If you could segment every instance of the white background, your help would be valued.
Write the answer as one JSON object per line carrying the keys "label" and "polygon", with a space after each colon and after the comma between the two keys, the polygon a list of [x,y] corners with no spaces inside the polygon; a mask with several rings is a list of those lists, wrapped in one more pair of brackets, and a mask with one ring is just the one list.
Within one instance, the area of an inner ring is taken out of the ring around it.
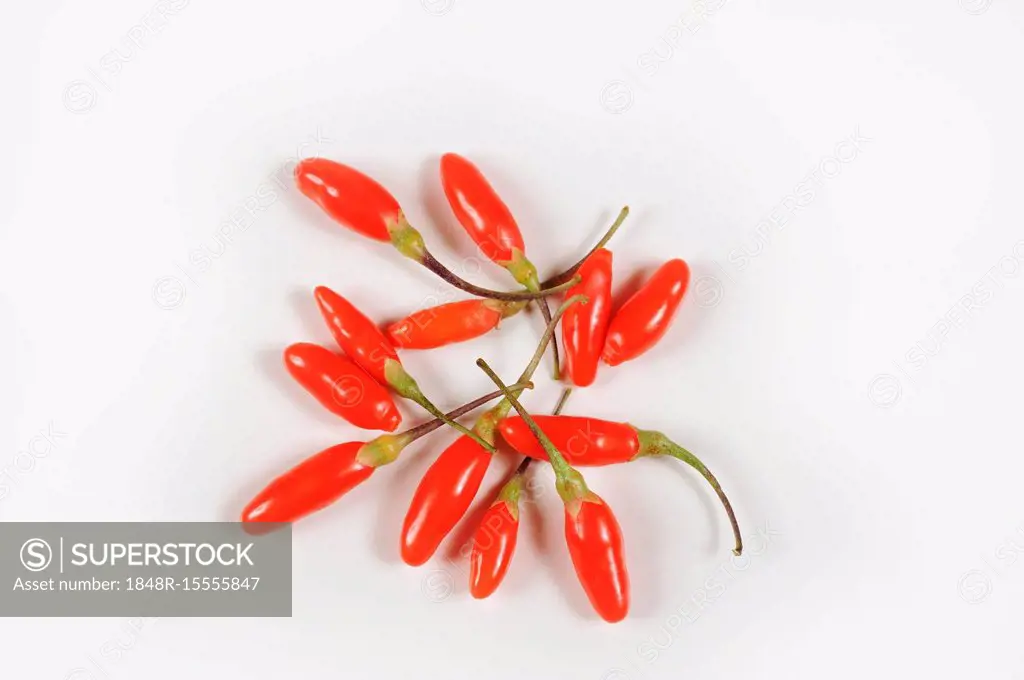
{"label": "white background", "polygon": [[[625,533],[634,594],[630,618],[614,627],[596,619],[571,571],[549,468],[536,470],[540,492],[525,516],[518,553],[502,589],[484,603],[468,597],[464,563],[439,557],[418,571],[400,563],[396,534],[418,477],[452,435],[439,433],[335,506],[296,526],[293,619],[0,619],[0,676],[31,679],[424,677],[435,678],[705,678],[1024,677],[1019,625],[1024,593],[1024,518],[1020,432],[1024,223],[1019,206],[1024,110],[1020,89],[1024,8],[1011,0],[644,2],[483,2],[472,0],[197,2],[137,0],[66,4],[51,0],[10,6],[2,21],[3,89],[0,178],[1,520],[230,520],[270,476],[323,447],[364,435],[321,410],[283,371],[279,353],[290,341],[330,341],[309,293],[317,283],[333,286],[385,322],[449,293],[416,265],[334,226],[289,184],[295,155],[323,155],[361,167],[391,189],[441,257],[491,287],[512,287],[504,272],[478,261],[441,198],[436,166],[441,153],[457,150],[477,162],[512,207],[536,264],[547,274],[576,260],[626,202],[634,211],[613,245],[619,292],[671,255],[690,261],[696,283],[666,340],[641,360],[602,372],[596,385],[573,396],[569,410],[664,430],[703,457],[734,498],[750,557],[733,561],[725,516],[699,477],[667,460],[587,471],[588,482],[614,506]],[[472,361],[481,354],[512,379],[531,352],[541,321],[525,314],[484,340],[427,353],[405,353],[405,363],[441,405],[452,406],[491,389]],[[545,381],[526,402],[539,412],[551,408],[558,389]],[[478,500],[485,503],[513,460],[494,465]],[[253,218],[243,208],[269,187],[274,195]]]}

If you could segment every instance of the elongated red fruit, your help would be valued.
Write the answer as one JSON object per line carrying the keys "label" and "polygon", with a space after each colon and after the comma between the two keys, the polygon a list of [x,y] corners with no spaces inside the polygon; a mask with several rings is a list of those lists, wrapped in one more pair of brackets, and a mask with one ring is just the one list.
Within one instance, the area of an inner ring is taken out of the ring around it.
{"label": "elongated red fruit", "polygon": [[296,182],[301,192],[316,203],[331,217],[342,225],[370,238],[380,241],[390,241],[388,225],[397,223],[401,210],[398,202],[384,187],[370,177],[351,167],[322,158],[307,158],[298,163],[294,172]]}
{"label": "elongated red fruit", "polygon": [[494,592],[504,578],[510,565],[516,547],[519,525],[519,506],[510,501],[499,498],[485,513],[474,535],[470,563],[470,592],[473,597],[479,599],[486,598]]}
{"label": "elongated red fruit", "polygon": [[524,305],[519,302],[506,302],[484,299],[474,299],[445,304],[419,311],[406,318],[391,324],[387,329],[388,336],[395,345],[403,349],[429,349],[469,340],[480,336],[497,327],[502,319],[519,311]]}
{"label": "elongated red fruit", "polygon": [[406,563],[415,566],[421,565],[431,558],[442,541],[463,516],[476,494],[492,458],[491,454],[470,438],[462,435],[440,455],[426,472],[415,492],[404,521],[401,537],[401,556]]}
{"label": "elongated red fruit", "polygon": [[358,427],[392,432],[401,423],[401,416],[389,392],[353,362],[322,347],[311,343],[298,343],[288,347],[284,354],[285,364],[291,375],[327,409]]}
{"label": "elongated red fruit", "polygon": [[370,477],[376,468],[359,462],[356,457],[365,442],[350,442],[328,448],[303,461],[275,479],[252,500],[243,510],[241,518],[242,522],[292,522],[327,506]]}
{"label": "elongated red fruit", "polygon": [[319,286],[314,291],[315,297],[321,312],[340,348],[361,368],[373,377],[379,383],[385,386],[389,382],[385,373],[385,363],[389,359],[399,362],[397,352],[376,324],[345,298],[325,286]]}
{"label": "elongated red fruit", "polygon": [[[739,555],[742,551],[742,538],[738,522],[730,501],[715,476],[697,456],[674,442],[661,432],[650,430],[640,430],[629,424],[583,417],[561,416],[533,416],[540,429],[570,464],[582,466],[595,466],[621,463],[648,456],[669,456],[684,462],[701,474],[714,490],[728,516],[735,540],[734,554]],[[510,417],[501,421],[498,427],[504,440],[518,452],[526,456],[548,460],[548,455],[521,417]]]}
{"label": "elongated red fruit", "polygon": [[674,259],[663,264],[638,291],[623,304],[614,314],[609,325],[602,357],[606,364],[614,366],[635,358],[649,350],[664,336],[670,325],[687,289],[690,273],[688,265],[682,259]]}
{"label": "elongated red fruit", "polygon": [[462,156],[448,152],[441,159],[441,177],[445,194],[456,218],[486,257],[503,266],[509,263],[516,257],[513,251],[518,250],[521,257],[525,250],[524,242],[519,228],[509,209],[476,166]]}
{"label": "elongated red fruit", "polygon": [[595,379],[598,365],[604,346],[611,312],[612,252],[603,248],[594,252],[577,272],[582,281],[565,293],[567,297],[579,294],[587,296],[588,303],[574,305],[564,312],[562,323],[562,335],[565,359],[564,364],[566,375],[576,386],[584,387],[592,384]]}
{"label": "elongated red fruit", "polygon": [[[637,430],[629,424],[576,416],[556,416],[534,415],[534,420],[571,465],[590,466],[606,465],[627,462],[638,456],[641,447]],[[503,439],[519,453],[532,457],[547,460],[547,454],[521,417],[510,417],[502,420],[498,426]]]}
{"label": "elongated red fruit", "polygon": [[565,517],[565,534],[569,552],[579,580],[596,612],[606,621],[615,623],[622,620],[627,615],[630,601],[630,585],[626,564],[621,530],[609,506],[596,494],[590,492],[573,506],[566,504]]}

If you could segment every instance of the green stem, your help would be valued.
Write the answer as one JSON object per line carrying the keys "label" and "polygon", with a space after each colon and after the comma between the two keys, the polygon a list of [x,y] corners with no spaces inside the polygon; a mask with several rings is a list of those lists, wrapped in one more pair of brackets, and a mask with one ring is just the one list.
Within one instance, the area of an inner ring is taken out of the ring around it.
{"label": "green stem", "polygon": [[449,269],[434,257],[429,251],[425,251],[421,259],[417,261],[451,285],[459,289],[479,297],[509,301],[528,301],[538,299],[565,291],[578,283],[579,278],[573,278],[553,286],[543,288],[535,292],[529,291],[496,291],[478,286],[463,279]]}
{"label": "green stem", "polygon": [[692,453],[674,442],[661,432],[645,430],[638,430],[638,436],[640,443],[640,452],[637,457],[653,455],[668,455],[684,462],[692,467],[700,473],[716,492],[728,516],[734,534],[735,546],[732,552],[738,556],[742,553],[742,537],[736,516],[729,500],[714,474]]}
{"label": "green stem", "polygon": [[[553,367],[553,379],[558,382],[561,378],[559,347],[557,340],[553,338],[551,344]],[[535,301],[546,324],[550,324],[552,320],[551,312],[546,298]]]}
{"label": "green stem", "polygon": [[476,363],[505,394],[506,398],[516,410],[545,450],[556,475],[556,487],[560,496],[567,507],[578,506],[581,499],[588,495],[589,491],[581,474],[569,465],[563,456],[514,395],[481,357]]}
{"label": "green stem", "polygon": [[396,221],[388,223],[389,234],[392,245],[403,255],[419,263],[455,287],[480,297],[509,301],[534,300],[566,290],[575,284],[569,282],[535,291],[522,291],[514,292],[490,290],[471,283],[461,278],[436,259],[429,251],[420,232],[410,225],[403,212],[398,214]]}
{"label": "green stem", "polygon": [[[551,322],[547,325],[531,360],[520,376],[517,382],[521,383],[530,381],[555,333],[558,322],[566,310],[572,305],[578,303],[582,304],[587,302],[588,298],[583,295],[574,295],[566,300],[553,314]],[[486,439],[493,442],[495,429],[498,423],[508,415],[511,405],[508,399],[503,400],[480,416],[473,428]],[[523,390],[516,390],[514,394],[518,394]]]}
{"label": "green stem", "polygon": [[561,273],[543,282],[540,286],[545,289],[555,286],[571,278],[593,253],[607,244],[611,239],[625,220],[629,213],[629,206],[624,206],[620,211],[614,222],[597,244],[580,260],[573,266]]}
{"label": "green stem", "polygon": [[553,416],[557,416],[560,415],[566,403],[572,392],[573,388],[569,387],[565,387],[557,403],[555,408],[552,413]]}
{"label": "green stem", "polygon": [[483,440],[475,433],[456,421],[448,417],[426,397],[415,379],[406,371],[401,363],[395,359],[387,358],[384,365],[384,373],[387,383],[400,395],[416,403],[437,419],[463,434],[473,439],[487,450],[496,453],[493,445]]}
{"label": "green stem", "polygon": [[[537,278],[536,270],[523,253],[516,248],[513,260],[506,267],[512,274],[527,290],[534,291],[540,290],[540,284]],[[551,346],[553,365],[553,380],[559,381],[561,376],[559,345],[556,337],[551,340]],[[551,311],[546,297],[533,302],[539,309],[546,326],[550,324],[552,320]]]}
{"label": "green stem", "polygon": [[[571,386],[563,389],[559,399],[552,413],[553,417],[560,415],[572,391]],[[525,456],[513,475],[522,475],[528,468],[532,462],[533,458],[529,456]]]}
{"label": "green stem", "polygon": [[425,396],[421,394],[421,398],[413,400],[425,410],[436,418],[462,434],[469,437],[486,450],[493,454],[497,454],[497,449],[494,444],[483,439],[479,434],[448,417]]}
{"label": "green stem", "polygon": [[[574,295],[563,302],[554,313],[544,332],[531,360],[516,382],[523,382],[531,380],[533,375],[540,363],[549,342],[553,340],[557,325],[566,310],[574,304],[586,304],[590,299],[584,295]],[[515,394],[519,394],[522,390],[518,390]]]}
{"label": "green stem", "polygon": [[539,281],[536,268],[529,260],[526,256],[524,252],[517,248],[512,248],[512,255],[511,260],[504,262],[499,262],[513,277],[517,281],[528,290],[535,292],[540,289]]}
{"label": "green stem", "polygon": [[[518,520],[518,508],[522,487],[522,481],[526,472],[533,460],[530,456],[525,456],[517,468],[503,486],[496,498],[496,502],[505,502],[511,515]],[[559,415],[573,388],[565,388],[562,393],[554,411],[552,415]]]}
{"label": "green stem", "polygon": [[[406,445],[434,431],[445,424],[442,420],[436,418],[412,428],[396,436],[401,437]],[[490,393],[444,414],[447,418],[452,419],[460,417],[473,410],[503,395],[503,391],[499,390]],[[531,381],[521,381],[512,387],[519,390],[534,388]]]}
{"label": "green stem", "polygon": [[[574,276],[590,256],[609,242],[623,223],[629,213],[629,206],[624,206],[620,211],[614,222],[594,247],[580,260],[574,265],[560,274],[546,281],[542,284],[538,284],[538,288],[549,288],[560,284]],[[552,343],[553,368],[553,379],[558,382],[561,378],[559,349],[557,340]],[[550,316],[546,299],[536,301],[546,322],[550,324]]]}

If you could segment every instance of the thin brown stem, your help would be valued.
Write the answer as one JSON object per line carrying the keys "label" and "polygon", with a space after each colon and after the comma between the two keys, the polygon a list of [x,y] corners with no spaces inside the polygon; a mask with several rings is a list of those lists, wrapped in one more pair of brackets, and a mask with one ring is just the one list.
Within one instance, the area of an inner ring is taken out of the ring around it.
{"label": "thin brown stem", "polygon": [[556,286],[572,278],[578,270],[594,252],[606,245],[615,234],[629,214],[629,206],[624,206],[611,226],[595,246],[581,259],[573,266],[561,273],[543,282],[540,286],[544,289],[549,289],[553,286]]}
{"label": "thin brown stem", "polygon": [[[553,362],[553,380],[558,381],[561,377],[559,347],[557,338],[552,337],[551,346]],[[544,320],[546,325],[550,324],[552,320],[551,312],[546,298],[535,301],[538,307]]]}
{"label": "thin brown stem", "polygon": [[683,447],[676,445],[665,452],[688,464],[700,473],[713,488],[727,514],[734,536],[734,546],[733,553],[738,556],[742,554],[743,546],[741,531],[735,513],[729,500],[714,474],[694,455]]}
{"label": "thin brown stem", "polygon": [[571,467],[557,448],[539,427],[531,416],[501,379],[483,359],[479,358],[476,363],[488,376],[505,394],[505,398],[518,413],[545,450],[558,479],[568,478],[573,472]]}
{"label": "thin brown stem", "polygon": [[742,536],[738,522],[731,504],[716,477],[698,457],[660,432],[652,430],[637,430],[641,456],[662,455],[670,456],[682,461],[694,468],[713,488],[726,512],[734,535],[735,545],[733,552],[737,556],[742,553]]}
{"label": "thin brown stem", "polygon": [[[539,365],[548,346],[554,335],[558,320],[571,305],[578,303],[584,303],[589,299],[583,295],[575,295],[565,300],[552,316],[552,320],[547,326],[529,363],[516,383],[524,383],[530,380]],[[495,433],[498,423],[507,416],[511,407],[510,401],[506,398],[480,416],[472,428],[485,439],[494,442]],[[511,388],[513,394],[519,394],[523,389]]]}
{"label": "thin brown stem", "polygon": [[563,302],[563,303],[554,313],[551,320],[548,324],[535,352],[529,363],[520,376],[517,382],[529,381],[532,377],[541,360],[549,342],[553,339],[558,322],[566,310],[572,305],[578,303],[582,304],[588,301],[587,296],[581,295],[574,295]]}
{"label": "thin brown stem", "polygon": [[[555,416],[560,415],[572,391],[572,387],[568,387],[563,390],[557,403],[552,413]],[[533,459],[529,456],[525,456],[514,473],[514,475],[522,475],[529,467]]]}
{"label": "thin brown stem", "polygon": [[494,445],[480,437],[477,433],[459,423],[445,414],[424,395],[420,393],[419,398],[414,400],[418,405],[438,420],[464,435],[469,437],[486,450],[493,454],[497,454],[497,450]]}
{"label": "thin brown stem", "polygon": [[556,416],[560,415],[566,403],[572,392],[572,387],[566,387],[561,394],[559,399],[554,410],[553,409],[552,415]]}
{"label": "thin brown stem", "polygon": [[[460,417],[473,410],[503,395],[502,390],[497,390],[481,397],[455,409],[445,414],[447,418],[452,419]],[[399,435],[411,442],[436,430],[445,424],[441,419],[437,418],[412,428]],[[521,381],[512,387],[519,390],[533,388],[533,383],[529,381]]]}
{"label": "thin brown stem", "polygon": [[528,301],[559,293],[575,285],[576,280],[570,280],[572,274],[557,285],[543,288],[535,292],[529,291],[497,291],[481,287],[464,280],[439,261],[428,251],[424,251],[417,261],[451,285],[464,291],[480,297],[508,301]]}

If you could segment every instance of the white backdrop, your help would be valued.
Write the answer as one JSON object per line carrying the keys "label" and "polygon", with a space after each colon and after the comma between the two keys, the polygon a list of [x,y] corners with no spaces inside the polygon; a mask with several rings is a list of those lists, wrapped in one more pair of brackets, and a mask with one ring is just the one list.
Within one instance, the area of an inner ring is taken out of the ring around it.
{"label": "white backdrop", "polygon": [[[574,395],[569,410],[664,430],[705,458],[730,493],[748,540],[748,557],[733,560],[725,517],[700,478],[668,460],[588,471],[587,480],[614,506],[625,533],[635,601],[628,620],[612,627],[596,619],[572,574],[549,467],[536,470],[541,490],[525,515],[518,555],[499,593],[483,603],[468,597],[464,564],[440,556],[419,570],[400,563],[397,534],[417,478],[452,435],[438,434],[332,508],[297,526],[294,539],[294,616],[290,619],[0,619],[1,675],[30,679],[426,677],[713,678],[1024,677],[1019,635],[1024,579],[1020,404],[1024,226],[1019,206],[1024,109],[1019,85],[1024,8],[1010,0],[608,2],[430,0],[249,2],[111,0],[101,4],[47,1],[22,4],[3,21],[0,308],[4,390],[0,391],[0,520],[230,520],[266,479],[309,453],[361,434],[320,409],[284,372],[279,352],[293,340],[330,341],[310,294],[326,283],[387,321],[450,293],[421,269],[334,226],[289,183],[295,157],[319,154],[362,167],[392,190],[444,260],[491,287],[511,287],[503,271],[477,261],[441,196],[436,163],[444,151],[463,152],[483,169],[518,216],[533,260],[548,274],[577,259],[625,202],[634,210],[613,246],[620,285],[672,255],[690,261],[696,282],[668,338],[640,361],[600,372],[597,384]],[[541,321],[533,315],[510,319],[502,333],[429,353],[405,353],[406,364],[442,405],[451,406],[491,389],[472,361],[482,355],[513,379],[531,352]],[[551,408],[558,388],[546,381],[526,401],[539,412]],[[513,461],[493,466],[479,500],[485,501]]]}

